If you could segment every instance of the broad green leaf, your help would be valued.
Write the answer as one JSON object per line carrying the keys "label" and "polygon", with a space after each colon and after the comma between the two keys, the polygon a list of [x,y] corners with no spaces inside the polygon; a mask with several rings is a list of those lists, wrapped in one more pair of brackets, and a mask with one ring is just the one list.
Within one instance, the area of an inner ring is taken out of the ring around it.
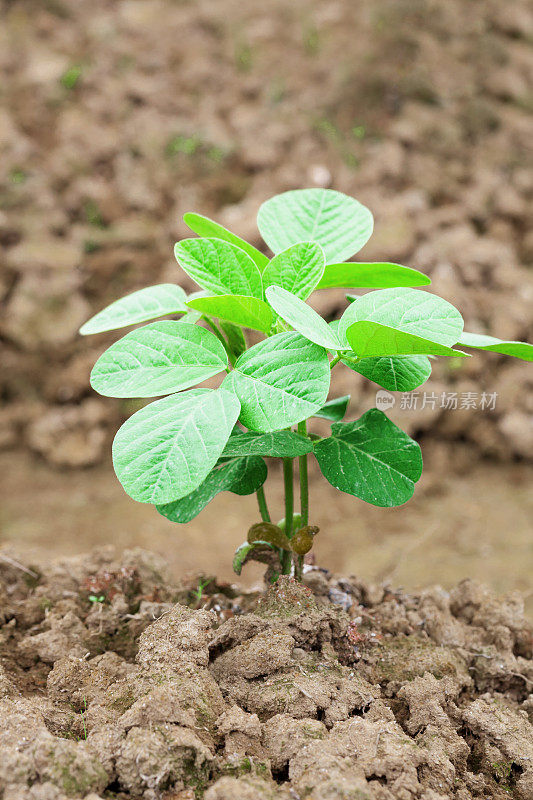
{"label": "broad green leaf", "polygon": [[361,358],[389,355],[417,355],[421,354],[454,357],[468,357],[464,352],[450,348],[437,342],[376,323],[362,320],[351,325],[348,329],[346,338],[352,350]]}
{"label": "broad green leaf", "polygon": [[237,360],[234,369],[223,381],[224,388],[235,393],[241,403],[240,421],[246,427],[254,431],[269,432],[288,427],[309,417],[322,407],[327,397],[330,381],[330,370],[326,350],[310,342],[298,333],[289,332],[275,335],[253,346]]}
{"label": "broad green leaf", "polygon": [[503,340],[490,336],[464,332],[458,342],[467,347],[485,350],[515,357],[527,361],[533,361],[533,345],[528,343],[516,341]]}
{"label": "broad green leaf", "polygon": [[242,326],[265,333],[269,332],[273,319],[272,311],[264,301],[255,297],[225,294],[211,297],[196,298],[188,301],[187,305],[211,316],[227,320]]}
{"label": "broad green leaf", "polygon": [[241,464],[240,469],[235,471],[234,475],[234,479],[229,489],[232,493],[243,496],[251,494],[257,491],[263,484],[267,477],[267,466],[263,459],[257,456],[249,456],[236,459]]}
{"label": "broad green leaf", "polygon": [[157,318],[168,314],[183,313],[187,311],[185,304],[186,295],[182,287],[172,284],[161,284],[136,291],[114,302],[98,313],[85,323],[80,329],[80,334],[87,335],[113,330]]}
{"label": "broad green leaf", "polygon": [[322,317],[308,305],[294,295],[279,286],[269,286],[266,291],[266,298],[275,311],[290,325],[309,340],[322,347],[335,350],[341,348],[341,342],[335,332]]}
{"label": "broad green leaf", "polygon": [[250,296],[262,299],[263,291],[261,274],[255,262],[240,248],[223,240],[214,238],[188,239],[176,243],[174,250],[176,259],[185,272],[203,288],[223,296],[228,294]]}
{"label": "broad green leaf", "polygon": [[305,301],[316,287],[324,271],[325,259],[323,249],[315,242],[302,242],[291,247],[275,256],[269,263],[263,273],[263,282],[264,288],[273,285],[280,286]]}
{"label": "broad green leaf", "polygon": [[240,356],[246,350],[247,346],[245,335],[241,327],[225,320],[220,320],[220,327],[223,333],[226,335],[230,349],[236,357]]}
{"label": "broad green leaf", "polygon": [[424,355],[396,355],[355,360],[348,357],[341,359],[345,365],[387,390],[405,392],[411,391],[421,385],[430,377],[432,368],[430,360]]}
{"label": "broad green leaf", "polygon": [[196,489],[205,479],[218,460],[238,418],[240,405],[236,395],[224,390],[194,389],[161,399],[150,404],[138,411],[124,423],[116,434],[113,444],[113,463],[118,478],[127,493],[135,500],[146,503],[163,504],[181,498]]}
{"label": "broad green leaf", "polygon": [[238,247],[249,255],[261,271],[265,268],[269,260],[267,256],[262,253],[252,245],[227,229],[223,226],[207,217],[196,213],[188,212],[183,218],[188,227],[201,237],[216,238],[226,241]]}
{"label": "broad green leaf", "polygon": [[276,254],[299,242],[314,241],[321,245],[325,255],[327,264],[345,260],[361,249],[371,236],[373,228],[373,219],[371,211],[353,198],[339,192],[327,189],[314,188],[310,189],[288,191],[270,199],[261,205],[258,215],[258,227],[263,238],[272,250]]}
{"label": "broad green leaf", "polygon": [[268,542],[264,541],[259,541],[251,543],[246,541],[237,548],[234,555],[232,566],[235,573],[240,576],[242,571],[242,568],[247,557],[252,550],[258,547],[267,547],[273,550],[274,546]]}
{"label": "broad green leaf", "polygon": [[267,457],[296,457],[311,452],[313,448],[309,439],[291,431],[276,431],[272,433],[261,433],[245,432],[236,427],[231,435],[223,452],[223,456],[254,456],[259,455]]}
{"label": "broad green leaf", "polygon": [[265,462],[260,457],[246,457],[223,461],[216,465],[199,487],[189,494],[170,503],[156,506],[158,512],[173,522],[183,524],[189,522],[198,515],[217,494],[223,491],[232,491],[241,495],[253,493],[262,486],[267,477],[267,468]]}
{"label": "broad green leaf", "polygon": [[368,288],[411,287],[427,285],[431,283],[430,278],[417,270],[393,263],[367,263],[345,262],[347,263],[331,264],[325,267],[324,273],[316,289],[336,287],[357,288]]}
{"label": "broad green leaf", "polygon": [[358,421],[332,424],[332,436],[316,442],[314,451],[322,473],[333,486],[376,506],[389,507],[403,504],[412,496],[415,483],[419,480],[422,469],[422,459],[419,445],[396,426],[378,409],[370,409]]}
{"label": "broad green leaf", "polygon": [[227,354],[222,344],[210,331],[198,326],[168,320],[153,323],[132,331],[108,348],[96,363],[91,373],[91,386],[102,395],[113,397],[154,397],[179,391],[190,387],[224,370],[228,363]]}
{"label": "broad green leaf", "polygon": [[324,406],[312,416],[322,418],[324,419],[335,422],[342,420],[346,413],[350,399],[349,395],[333,399],[324,404]]}
{"label": "broad green leaf", "polygon": [[[339,335],[342,340],[352,323],[364,321],[371,322],[451,347],[458,341],[463,329],[463,320],[458,310],[445,300],[430,293],[408,288],[393,288],[368,293],[356,299],[345,311],[339,323]],[[387,355],[402,351],[375,352],[371,355]],[[406,354],[413,352],[425,352],[408,350]],[[358,356],[363,354],[356,350]]]}

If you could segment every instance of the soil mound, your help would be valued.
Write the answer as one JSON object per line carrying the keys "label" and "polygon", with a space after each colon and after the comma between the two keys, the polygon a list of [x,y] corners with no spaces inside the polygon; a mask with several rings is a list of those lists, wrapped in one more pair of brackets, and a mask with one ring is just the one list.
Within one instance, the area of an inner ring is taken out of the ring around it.
{"label": "soil mound", "polygon": [[282,578],[265,593],[240,593],[237,587],[206,578],[178,583],[168,578],[160,558],[142,550],[126,551],[118,560],[107,550],[42,566],[22,564],[4,555],[0,561],[0,787],[4,800],[62,800],[66,798],[142,798],[146,800],[270,800],[274,798],[324,800],[437,800],[488,797],[527,800],[533,795],[533,638],[518,595],[497,600],[485,587],[465,580],[449,593],[435,587],[418,594],[365,584],[356,578],[337,578],[318,568],[307,568],[304,586]]}

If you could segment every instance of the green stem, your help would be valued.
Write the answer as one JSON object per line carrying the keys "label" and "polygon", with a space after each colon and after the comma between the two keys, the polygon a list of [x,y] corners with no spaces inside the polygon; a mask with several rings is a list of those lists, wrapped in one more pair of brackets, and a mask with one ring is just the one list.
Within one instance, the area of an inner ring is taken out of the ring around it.
{"label": "green stem", "polygon": [[333,357],[331,361],[330,362],[330,369],[333,369],[336,364],[341,360],[341,356],[338,352],[337,355]]}
{"label": "green stem", "polygon": [[[283,458],[283,465],[284,486],[285,494],[285,535],[290,540],[292,534],[294,507],[293,480],[293,458]],[[282,574],[290,575],[292,566],[292,554],[288,551],[282,551],[281,560]]]}
{"label": "green stem", "polygon": [[[308,476],[308,460],[307,453],[303,455],[299,456],[299,472],[300,488],[301,522],[302,527],[308,526],[309,516],[309,499]],[[298,423],[298,433],[303,436],[307,436],[307,428],[306,421]]]}
{"label": "green stem", "polygon": [[[307,453],[299,457],[300,504],[301,524],[302,528],[308,525],[309,517],[309,498],[308,475],[308,462]],[[297,555],[295,563],[295,577],[297,581],[302,581],[304,558],[302,555]],[[307,425],[305,420],[298,424],[298,433],[303,436],[307,436]]]}
{"label": "green stem", "polygon": [[266,498],[263,485],[256,492],[259,509],[261,517],[264,522],[271,522],[271,519],[267,504]]}
{"label": "green stem", "polygon": [[216,324],[210,317],[204,315],[202,317],[222,344],[228,356],[231,366],[234,366],[236,359],[236,357],[226,340],[222,332]]}

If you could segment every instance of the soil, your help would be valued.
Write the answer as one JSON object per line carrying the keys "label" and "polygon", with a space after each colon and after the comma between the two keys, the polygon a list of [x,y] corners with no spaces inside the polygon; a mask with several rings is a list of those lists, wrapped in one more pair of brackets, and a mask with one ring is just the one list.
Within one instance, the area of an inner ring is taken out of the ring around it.
{"label": "soil", "polygon": [[350,577],[339,578],[318,567],[307,566],[303,586],[283,577],[264,592],[245,592],[230,583],[170,580],[164,559],[141,549],[125,551],[119,559],[106,547],[84,556],[36,564],[0,560],[0,791],[5,800],[62,800],[66,798],[142,798],[146,800],[275,800],[435,800],[480,798],[530,800],[533,790],[533,637],[518,593],[498,599],[481,584],[465,579],[449,593],[436,586],[414,594]]}
{"label": "soil", "polygon": [[[89,315],[128,291],[162,281],[177,281],[192,289],[172,258],[173,241],[189,234],[180,217],[188,209],[208,213],[259,245],[255,216],[261,202],[278,191],[312,185],[330,186],[358,197],[376,213],[375,235],[357,258],[406,262],[429,273],[436,292],[461,308],[469,330],[514,339],[531,339],[533,239],[530,214],[533,207],[532,135],[533,17],[529,0],[493,0],[465,5],[464,0],[301,0],[246,4],[238,0],[38,0],[0,3],[2,174],[0,178],[0,341],[1,376],[0,447],[24,446],[54,466],[79,467],[100,463],[107,451],[107,436],[133,407],[93,396],[87,380],[91,366],[114,335],[82,340],[76,332]],[[434,431],[440,440],[467,441],[475,453],[505,460],[533,458],[533,381],[528,364],[485,352],[461,364],[439,363],[428,388],[440,398],[442,391],[499,393],[496,409],[452,411],[430,405],[394,419],[421,438]],[[355,374],[340,369],[331,391],[353,394],[352,417],[371,407],[376,387]],[[336,315],[344,302],[341,290],[319,292],[315,304],[326,316]]]}

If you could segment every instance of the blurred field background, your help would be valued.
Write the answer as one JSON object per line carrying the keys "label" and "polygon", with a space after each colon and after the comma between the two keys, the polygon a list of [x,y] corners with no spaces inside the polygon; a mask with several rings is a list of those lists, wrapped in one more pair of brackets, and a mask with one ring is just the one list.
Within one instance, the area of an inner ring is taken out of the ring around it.
{"label": "blurred field background", "polygon": [[[0,3],[0,358],[1,362],[0,461],[0,543],[11,553],[59,554],[84,551],[94,544],[141,545],[166,553],[176,570],[212,570],[229,579],[231,552],[255,517],[254,501],[223,494],[191,525],[181,529],[123,495],[111,469],[110,442],[116,426],[136,406],[95,397],[87,386],[91,365],[115,336],[81,339],[76,330],[90,315],[125,292],[167,280],[193,288],[172,257],[173,241],[189,234],[180,217],[188,209],[206,213],[259,245],[254,216],[261,202],[278,191],[315,185],[332,187],[357,197],[374,211],[376,232],[357,259],[398,261],[429,273],[433,290],[461,308],[469,331],[533,340],[533,9],[529,0],[293,0],[250,4],[229,0],[5,0]],[[323,566],[409,586],[440,582],[447,586],[469,574],[502,589],[533,593],[533,371],[530,364],[483,352],[464,363],[439,363],[426,387],[429,391],[498,392],[495,410],[393,409],[391,417],[422,442],[427,470],[413,501],[401,509],[381,511],[335,491],[313,475],[315,521],[323,527],[317,553]],[[338,371],[333,389],[352,396],[351,417],[372,406],[376,388],[355,374]],[[342,291],[328,290],[317,295],[316,308],[332,317],[343,307]]]}

